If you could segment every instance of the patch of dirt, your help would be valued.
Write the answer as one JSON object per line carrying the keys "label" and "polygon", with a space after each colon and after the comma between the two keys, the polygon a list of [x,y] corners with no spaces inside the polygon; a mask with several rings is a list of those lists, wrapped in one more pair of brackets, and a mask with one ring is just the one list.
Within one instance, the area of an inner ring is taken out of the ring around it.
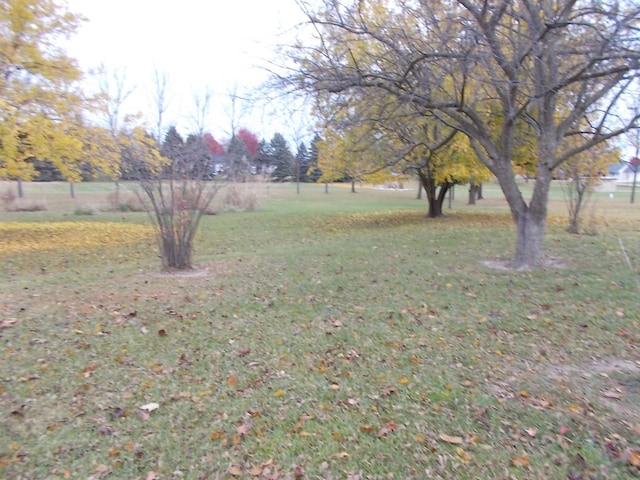
{"label": "patch of dirt", "polygon": [[179,270],[156,272],[150,275],[159,278],[201,278],[228,272],[230,267],[228,261],[221,261],[217,262],[213,262],[197,265],[188,270]]}
{"label": "patch of dirt", "polygon": [[[592,360],[579,365],[566,365],[553,367],[550,373],[567,379],[570,383],[580,386],[585,390],[591,391],[596,400],[616,412],[623,417],[636,422],[640,421],[640,360],[636,361],[616,358],[608,359]],[[586,381],[588,386],[584,387]]]}

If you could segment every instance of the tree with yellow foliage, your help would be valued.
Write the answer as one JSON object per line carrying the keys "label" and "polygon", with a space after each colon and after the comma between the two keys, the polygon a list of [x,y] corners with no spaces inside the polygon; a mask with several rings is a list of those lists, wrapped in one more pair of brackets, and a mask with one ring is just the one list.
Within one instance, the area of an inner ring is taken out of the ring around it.
{"label": "tree with yellow foliage", "polygon": [[[83,94],[79,87],[82,74],[76,62],[65,53],[60,42],[74,33],[82,19],[68,11],[55,0],[13,0],[0,2],[0,86],[0,178],[30,180],[36,173],[30,159],[49,160],[69,182],[80,181],[81,165],[86,161],[87,145],[93,142],[96,132],[81,119],[85,106]],[[110,170],[110,164],[101,163],[104,157],[96,156],[93,160],[96,166]]]}

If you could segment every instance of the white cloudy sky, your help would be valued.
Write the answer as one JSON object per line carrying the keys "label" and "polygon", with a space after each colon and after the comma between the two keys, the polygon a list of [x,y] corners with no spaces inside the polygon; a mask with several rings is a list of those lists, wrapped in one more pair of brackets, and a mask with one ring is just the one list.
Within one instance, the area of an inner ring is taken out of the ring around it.
{"label": "white cloudy sky", "polygon": [[[207,90],[213,93],[208,129],[216,138],[223,139],[230,134],[230,92],[243,93],[261,84],[267,77],[263,68],[278,50],[277,45],[291,41],[293,27],[304,19],[294,0],[66,0],[70,11],[81,14],[88,19],[68,46],[69,54],[78,59],[84,70],[104,64],[109,71],[125,72],[127,84],[136,87],[126,109],[147,111],[150,123],[154,123],[157,109],[153,108],[154,71],[165,73],[169,81],[170,111],[165,125],[176,124],[183,134],[193,129],[194,95],[203,95]],[[240,123],[260,136],[269,139],[282,121],[261,107],[241,116]],[[286,114],[289,128],[291,114]]]}

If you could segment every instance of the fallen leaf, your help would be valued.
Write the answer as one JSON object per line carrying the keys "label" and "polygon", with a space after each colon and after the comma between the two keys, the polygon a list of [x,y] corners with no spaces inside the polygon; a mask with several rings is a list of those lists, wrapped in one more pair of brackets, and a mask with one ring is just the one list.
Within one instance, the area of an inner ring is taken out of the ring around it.
{"label": "fallen leaf", "polygon": [[440,440],[441,440],[447,443],[459,445],[464,443],[463,439],[461,437],[457,436],[452,436],[445,434],[440,434],[439,436]]}
{"label": "fallen leaf", "polygon": [[525,429],[525,432],[531,437],[535,437],[537,434],[537,430],[533,428],[528,428],[530,429]]}
{"label": "fallen leaf", "polygon": [[459,447],[456,450],[457,453],[460,458],[466,463],[470,462],[472,459],[472,458],[466,451]]}
{"label": "fallen leaf", "polygon": [[236,433],[239,435],[245,435],[251,430],[252,426],[252,425],[248,423],[245,423],[241,425],[236,429]]}
{"label": "fallen leaf", "polygon": [[565,435],[569,432],[570,428],[566,425],[564,424],[560,426],[558,432],[559,434],[564,436]]}
{"label": "fallen leaf", "polygon": [[391,396],[391,395],[397,391],[397,389],[393,387],[387,387],[389,388],[385,388],[382,392],[382,396],[385,397]]}
{"label": "fallen leaf", "polygon": [[159,404],[157,403],[152,402],[139,407],[140,409],[149,412],[151,412],[159,408]]}
{"label": "fallen leaf", "polygon": [[241,476],[243,473],[241,466],[237,465],[232,465],[228,468],[227,473],[229,473],[230,475],[237,476]]}
{"label": "fallen leaf", "polygon": [[261,465],[256,465],[251,468],[248,473],[252,476],[261,476],[264,469],[265,468]]}
{"label": "fallen leaf", "polygon": [[219,440],[225,438],[226,435],[225,432],[221,431],[213,431],[210,436],[211,440]]}
{"label": "fallen leaf", "polygon": [[640,469],[640,452],[636,451],[634,451],[629,454],[628,460],[627,460],[630,465],[637,468],[638,469]]}
{"label": "fallen leaf", "polygon": [[285,391],[283,390],[278,390],[275,392],[275,396],[278,397],[283,397],[285,395]]}
{"label": "fallen leaf", "polygon": [[154,471],[150,471],[145,478],[145,480],[159,480],[160,477]]}
{"label": "fallen leaf", "polygon": [[345,459],[349,457],[349,454],[346,452],[342,452],[335,454],[333,457],[337,459]]}
{"label": "fallen leaf", "polygon": [[229,376],[227,380],[228,386],[232,387],[232,388],[236,387],[237,383],[237,377],[233,376]]}
{"label": "fallen leaf", "polygon": [[617,390],[610,390],[608,391],[602,392],[602,395],[606,398],[612,399],[619,400],[623,398],[623,393]]}
{"label": "fallen leaf", "polygon": [[403,377],[399,379],[399,383],[404,384],[410,383],[409,382],[409,380],[405,377]]}
{"label": "fallen leaf", "polygon": [[529,459],[527,455],[521,455],[519,456],[513,457],[511,460],[512,465],[518,467],[525,467],[529,465]]}
{"label": "fallen leaf", "polygon": [[3,320],[0,323],[0,329],[2,329],[10,327],[14,325],[17,321],[17,319],[11,318],[13,319]]}

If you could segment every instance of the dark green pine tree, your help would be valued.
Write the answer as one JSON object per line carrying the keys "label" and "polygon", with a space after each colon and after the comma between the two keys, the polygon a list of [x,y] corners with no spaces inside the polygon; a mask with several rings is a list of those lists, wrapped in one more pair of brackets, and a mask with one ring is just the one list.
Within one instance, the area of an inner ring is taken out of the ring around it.
{"label": "dark green pine tree", "polygon": [[229,177],[234,181],[245,181],[250,172],[250,167],[249,152],[245,143],[236,136],[234,135],[231,140],[227,149],[227,161]]}
{"label": "dark green pine tree", "polygon": [[318,167],[319,155],[319,149],[318,145],[323,139],[316,133],[311,143],[309,155],[309,167],[307,172],[308,180],[315,183],[322,175],[322,170]]}
{"label": "dark green pine tree", "polygon": [[185,150],[184,140],[178,132],[175,126],[171,126],[167,131],[160,149],[161,155],[171,160],[170,164],[164,170],[164,175],[173,178],[181,176],[180,172],[184,171],[186,167]]}
{"label": "dark green pine tree", "polygon": [[295,159],[296,161],[296,178],[301,182],[308,182],[309,180],[307,173],[309,166],[309,153],[306,146],[304,142],[299,143]]}
{"label": "dark green pine tree", "polygon": [[178,132],[175,126],[171,126],[166,132],[160,151],[162,155],[174,161],[180,160],[180,159],[184,153],[184,140]]}
{"label": "dark green pine tree", "polygon": [[283,135],[279,133],[275,133],[270,143],[271,157],[271,166],[276,168],[272,175],[273,178],[279,181],[284,181],[295,180],[295,159],[289,148],[288,144]]}
{"label": "dark green pine tree", "polygon": [[258,168],[258,172],[266,174],[267,173],[273,157],[270,144],[264,138],[259,142],[256,154],[255,162]]}

